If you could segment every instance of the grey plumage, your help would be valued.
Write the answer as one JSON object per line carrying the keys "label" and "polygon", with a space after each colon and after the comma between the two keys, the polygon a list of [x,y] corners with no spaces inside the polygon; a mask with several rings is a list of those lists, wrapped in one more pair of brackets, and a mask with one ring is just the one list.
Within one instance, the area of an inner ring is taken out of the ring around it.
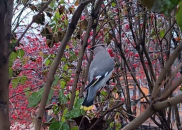
{"label": "grey plumage", "polygon": [[89,70],[88,79],[89,83],[87,87],[86,86],[87,92],[87,94],[85,99],[82,105],[83,106],[88,107],[92,105],[96,94],[98,90],[99,90],[104,86],[111,76],[114,68],[114,61],[110,56],[106,49],[102,46],[98,46],[93,50],[95,57],[91,63]]}
{"label": "grey plumage", "polygon": [[106,49],[102,46],[99,46],[97,47],[93,50],[95,57],[91,63],[89,70],[89,73],[88,78],[90,83],[91,81],[94,77],[95,77],[99,75],[103,75],[107,72],[109,72],[113,70],[114,66],[114,61],[110,56]]}

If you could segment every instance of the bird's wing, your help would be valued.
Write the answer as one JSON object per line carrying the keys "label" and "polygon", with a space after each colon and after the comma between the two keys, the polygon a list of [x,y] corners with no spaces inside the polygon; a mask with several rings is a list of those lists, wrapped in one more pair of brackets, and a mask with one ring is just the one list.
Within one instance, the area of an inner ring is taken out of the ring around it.
{"label": "bird's wing", "polygon": [[[99,65],[95,63],[95,61],[93,60],[90,67],[92,69],[89,69],[89,82],[90,82],[85,89],[86,90],[90,87],[94,86],[94,85],[100,81],[105,77],[113,70],[114,66],[114,61],[109,57],[110,58],[101,59],[99,63],[100,63]],[[106,66],[101,66],[104,65]],[[93,66],[94,64],[94,68]]]}
{"label": "bird's wing", "polygon": [[94,86],[94,85],[104,78],[106,76],[98,76],[94,78],[93,79],[90,83],[89,83],[85,89],[86,90],[90,87]]}
{"label": "bird's wing", "polygon": [[110,57],[103,58],[101,57],[100,59],[96,57],[91,63],[89,70],[89,72],[88,79],[90,83],[95,77],[100,76],[104,76],[107,72],[107,74],[113,70],[114,66],[114,60]]}

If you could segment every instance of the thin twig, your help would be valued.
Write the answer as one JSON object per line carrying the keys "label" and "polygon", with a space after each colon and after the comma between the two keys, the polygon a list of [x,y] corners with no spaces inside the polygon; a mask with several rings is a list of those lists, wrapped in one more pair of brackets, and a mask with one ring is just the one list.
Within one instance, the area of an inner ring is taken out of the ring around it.
{"label": "thin twig", "polygon": [[40,15],[47,7],[52,1],[53,0],[49,0],[44,7],[40,10],[38,14],[36,15],[35,16],[32,20],[31,22],[27,27],[23,33],[16,42],[12,48],[14,48],[10,50],[8,54],[8,57],[17,45],[18,46],[20,41],[28,30],[34,22],[34,21],[38,15]]}

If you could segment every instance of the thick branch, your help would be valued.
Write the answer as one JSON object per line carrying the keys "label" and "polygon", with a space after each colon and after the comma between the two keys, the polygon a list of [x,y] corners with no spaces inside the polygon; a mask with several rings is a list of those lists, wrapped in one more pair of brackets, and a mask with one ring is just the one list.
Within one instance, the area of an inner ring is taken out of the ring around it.
{"label": "thick branch", "polygon": [[174,84],[167,89],[166,90],[162,95],[160,98],[160,100],[164,100],[168,98],[178,86],[182,84],[182,76],[180,76],[180,77],[177,81],[176,80]]}
{"label": "thick branch", "polygon": [[176,58],[180,53],[182,49],[182,41],[174,51],[170,58],[169,59],[164,67],[164,68],[159,75],[159,77],[156,82],[154,88],[152,92],[152,99],[155,99],[158,94],[158,90],[160,89],[160,86],[167,73],[168,73],[170,69],[169,69],[172,65],[174,62]]}
{"label": "thick branch", "polygon": [[9,114],[9,65],[8,58],[5,58],[5,56],[8,52],[8,48],[10,41],[10,35],[8,35],[8,33],[10,34],[11,32],[11,24],[12,16],[13,4],[13,0],[8,1],[2,0],[0,2],[0,40],[0,129],[3,130],[8,130],[10,129]]}
{"label": "thick branch", "polygon": [[180,102],[182,102],[182,94],[181,94],[177,96],[169,99],[162,102],[158,102],[153,105],[150,105],[142,114],[135,118],[135,119],[122,129],[123,130],[133,130],[137,128],[143,123],[156,112],[164,109],[171,106],[178,104]]}

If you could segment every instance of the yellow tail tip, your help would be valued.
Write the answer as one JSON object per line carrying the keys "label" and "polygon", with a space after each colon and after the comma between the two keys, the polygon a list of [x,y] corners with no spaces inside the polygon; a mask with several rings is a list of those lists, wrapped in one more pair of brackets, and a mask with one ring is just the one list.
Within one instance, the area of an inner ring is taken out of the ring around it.
{"label": "yellow tail tip", "polygon": [[88,107],[84,106],[81,106],[80,109],[82,109],[86,111],[92,110],[93,106],[94,105],[92,105]]}

